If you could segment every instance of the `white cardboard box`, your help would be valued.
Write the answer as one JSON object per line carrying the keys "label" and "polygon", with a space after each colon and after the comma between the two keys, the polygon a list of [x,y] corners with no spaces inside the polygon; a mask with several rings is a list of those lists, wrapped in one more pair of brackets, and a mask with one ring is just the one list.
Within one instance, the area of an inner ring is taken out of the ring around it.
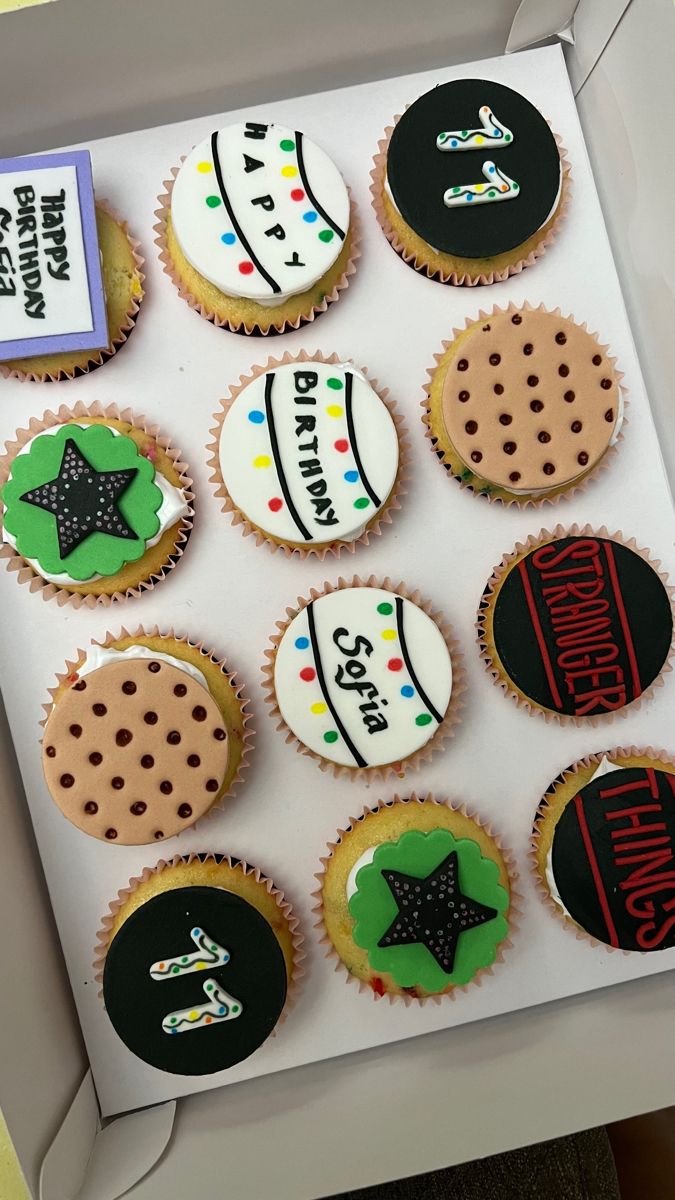
{"label": "white cardboard box", "polygon": [[[141,1196],[185,1195],[194,1184],[196,1160],[204,1196],[219,1195],[224,1150],[233,1189],[255,1197],[273,1185],[278,1196],[309,1197],[437,1166],[673,1101],[674,1091],[664,1015],[672,998],[672,975],[589,997],[481,1024],[480,1044],[463,1039],[459,1030],[288,1073],[181,1102],[176,1134],[162,1164],[130,1194]],[[51,1129],[55,1127],[81,1063],[41,877],[31,848],[16,778],[9,766],[2,774],[9,797],[3,882],[3,919],[8,919],[7,942],[22,971],[20,1014],[27,1029],[23,1038],[2,1038],[2,1105],[31,1180]],[[153,1158],[167,1132],[167,1115],[156,1114],[154,1132],[127,1121],[116,1122],[98,1142],[93,1161],[95,1175],[84,1194],[98,1197],[119,1194],[121,1181],[110,1169],[112,1161],[140,1171],[130,1151],[130,1137]],[[603,181],[603,155],[617,152],[618,137],[608,135],[613,114],[604,97],[609,86],[603,67],[615,54],[621,68],[631,44],[628,22],[637,17],[640,35],[646,32],[634,2],[588,81],[598,96],[597,108],[586,110],[586,129],[597,175]],[[51,1160],[44,1197],[76,1195],[76,1178],[89,1153],[95,1110],[82,1092],[79,1135],[70,1128],[63,1157],[72,1171],[70,1187]],[[429,1104],[421,1125],[400,1141],[390,1134],[397,1086],[414,1071],[418,1088],[426,1088]],[[39,1005],[34,1007],[35,983],[50,975],[49,1032]],[[17,988],[1,997],[8,1010],[0,1028],[17,1030]],[[580,1068],[570,1072],[569,1037],[574,1036],[584,1075],[583,1091],[578,1088]],[[612,162],[607,201],[627,200],[622,190],[611,184],[622,174]],[[621,158],[622,166],[646,150],[640,135]],[[620,238],[621,267],[631,272],[631,241]],[[128,1142],[105,1162],[106,1144],[125,1136]],[[221,1167],[214,1171],[207,1136],[216,1140]],[[612,1051],[623,1026],[631,1031],[618,1056]],[[655,262],[647,259],[643,237],[637,258],[643,271]],[[664,284],[652,273],[647,282],[664,296]],[[504,1097],[514,1095],[522,1101],[503,1112]],[[663,157],[653,163],[657,185]],[[473,54],[486,47],[478,36]],[[457,58],[471,55],[466,42]],[[635,1024],[635,1011],[650,1018]],[[472,1121],[480,1101],[481,1122]],[[654,350],[650,345],[649,364],[653,374]],[[657,301],[653,319],[664,315]],[[635,283],[628,273],[630,301]],[[367,1087],[359,1085],[367,1069]],[[262,1140],[270,1153],[259,1153]],[[380,1101],[373,1113],[372,1095]],[[261,85],[257,98],[268,95]]]}

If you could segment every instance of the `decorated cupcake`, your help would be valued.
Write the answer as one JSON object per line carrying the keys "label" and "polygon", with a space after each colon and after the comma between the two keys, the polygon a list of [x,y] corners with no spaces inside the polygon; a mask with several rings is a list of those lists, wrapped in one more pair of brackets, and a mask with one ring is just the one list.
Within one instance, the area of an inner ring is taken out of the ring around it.
{"label": "decorated cupcake", "polygon": [[106,1011],[120,1039],[133,1054],[156,1069],[179,1075],[209,1075],[222,1071],[249,1057],[267,1040],[284,1017],[301,974],[302,940],[291,906],[269,878],[238,859],[211,853],[175,858],[144,871],[111,905],[99,935],[96,964]]}
{"label": "decorated cupcake", "polygon": [[672,867],[675,845],[675,765],[662,753],[631,748],[593,754],[571,766],[554,780],[540,804],[535,819],[532,843],[533,858],[540,889],[550,908],[578,934],[612,948],[627,951],[650,952],[675,947],[675,877]]}
{"label": "decorated cupcake", "polygon": [[111,843],[132,845],[164,840],[193,825],[231,795],[245,768],[252,741],[248,703],[240,684],[221,659],[186,638],[140,630],[93,644],[67,665],[50,694],[42,742],[43,767],[48,790],[64,816],[83,832]]}
{"label": "decorated cupcake", "polygon": [[401,584],[395,589],[387,579],[381,584],[372,576],[365,582],[355,577],[350,583],[341,579],[335,587],[325,583],[323,592],[312,590],[309,600],[299,600],[297,609],[287,609],[288,620],[277,623],[280,632],[273,636],[264,671],[268,702],[280,728],[300,752],[314,757],[322,769],[331,768],[335,774],[359,778],[399,774],[427,759],[447,740],[459,718],[465,684],[462,658],[447,623],[416,592],[409,596]]}
{"label": "decorated cupcake", "polygon": [[49,381],[69,379],[100,365],[120,348],[134,326],[143,293],[142,259],[125,223],[102,201],[95,201],[89,151],[70,152],[0,160],[0,295],[3,317],[0,333],[0,374],[22,380]]}
{"label": "decorated cupcake", "polygon": [[609,717],[650,695],[668,661],[674,636],[671,591],[654,561],[631,540],[588,527],[566,530],[559,526],[551,533],[542,531],[504,557],[487,584],[481,602],[478,621],[479,644],[486,668],[506,694],[529,710],[563,722]]}
{"label": "decorated cupcake", "polygon": [[399,507],[406,442],[402,420],[392,404],[364,372],[333,356],[302,354],[269,360],[232,388],[216,418],[210,463],[218,495],[244,534],[254,533],[257,543],[266,542],[271,549],[323,556],[329,551],[338,554],[345,546],[354,549],[357,541],[367,544],[370,535],[380,532],[381,521],[391,521],[390,510]]}
{"label": "decorated cupcake", "polygon": [[464,810],[415,795],[367,809],[340,831],[322,864],[317,913],[330,946],[351,977],[375,996],[404,997],[420,1000],[452,993],[498,961],[513,918],[508,858],[490,831]]}
{"label": "decorated cupcake", "polygon": [[261,335],[295,329],[322,313],[346,285],[358,252],[350,194],[338,170],[326,153],[302,133],[274,124],[245,121],[214,132],[196,145],[165,186],[158,212],[157,239],[165,269],[191,307],[217,325],[237,332]]}
{"label": "decorated cupcake", "polygon": [[508,504],[533,504],[571,494],[602,464],[606,463],[619,437],[623,420],[623,395],[613,360],[595,336],[556,309],[552,312],[527,305],[479,313],[478,320],[467,319],[465,330],[455,332],[454,340],[446,343],[430,373],[424,416],[431,445],[448,472],[462,485],[481,495]]}
{"label": "decorated cupcake", "polygon": [[568,169],[560,143],[544,116],[523,95],[504,85],[484,79],[459,79],[438,85],[411,104],[384,133],[372,173],[373,206],[387,239],[404,261],[422,273],[444,283],[474,285],[499,281],[533,263],[552,241],[568,200]]}
{"label": "decorated cupcake", "polygon": [[1,553],[22,582],[29,582],[32,591],[42,590],[43,598],[91,606],[136,595],[158,582],[180,560],[192,526],[192,482],[178,452],[154,427],[115,406],[87,408],[79,402],[72,410],[62,406],[56,415],[50,412],[17,433],[0,462],[0,488],[3,508]]}

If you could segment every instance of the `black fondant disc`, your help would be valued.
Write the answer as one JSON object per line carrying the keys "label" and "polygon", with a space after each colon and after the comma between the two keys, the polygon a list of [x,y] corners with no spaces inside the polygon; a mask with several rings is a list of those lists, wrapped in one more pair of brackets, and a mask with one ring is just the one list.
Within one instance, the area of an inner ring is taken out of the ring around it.
{"label": "black fondant disc", "polygon": [[[545,224],[555,206],[561,179],[560,157],[554,135],[542,114],[521,94],[501,84],[481,79],[462,79],[440,85],[416,100],[400,118],[392,134],[387,156],[387,178],[394,201],[407,224],[431,247],[460,257],[475,258],[493,257],[520,245]],[[444,204],[444,192],[454,186],[485,182],[481,166],[488,159],[518,184],[518,195],[511,200],[449,208]],[[486,104],[513,136],[509,144],[449,152],[438,149],[435,138],[443,131],[480,129],[479,110]]]}
{"label": "black fondant disc", "polygon": [[579,717],[604,715],[626,706],[651,685],[666,662],[673,634],[672,612],[668,592],[657,573],[646,560],[623,544],[599,537],[565,537],[534,550],[512,567],[500,585],[494,606],[493,629],[496,652],[507,675],[522,692],[539,706],[559,713]]}
{"label": "black fondant disc", "polygon": [[[104,1004],[114,1028],[127,1047],[142,1060],[163,1071],[185,1075],[204,1075],[223,1070],[247,1058],[266,1040],[274,1028],[286,1001],[287,980],[283,952],[270,926],[255,908],[237,895],[216,887],[197,886],[163,891],[143,904],[124,922],[113,939],[106,955],[103,980]],[[194,1008],[207,1002],[202,985],[211,978],[242,1008],[237,1018],[186,1030],[173,1035],[164,1031],[162,1021],[176,1010]],[[229,952],[230,960],[221,966],[158,980],[150,976],[150,967],[159,960],[188,955],[196,949],[190,931],[196,927],[205,931],[210,939]]]}
{"label": "black fondant disc", "polygon": [[675,777],[667,772],[643,768],[625,768],[593,779],[564,808],[554,831],[551,865],[558,893],[567,911],[584,930],[600,941],[625,950],[652,951],[675,946]]}

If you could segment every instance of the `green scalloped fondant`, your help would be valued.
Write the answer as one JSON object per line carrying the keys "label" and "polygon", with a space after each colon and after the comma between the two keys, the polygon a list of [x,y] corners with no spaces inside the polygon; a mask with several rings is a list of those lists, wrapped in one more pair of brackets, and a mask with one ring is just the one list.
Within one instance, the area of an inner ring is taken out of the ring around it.
{"label": "green scalloped fondant", "polygon": [[[370,965],[377,972],[389,974],[401,988],[421,987],[429,993],[439,992],[451,985],[466,984],[479,969],[490,966],[495,961],[497,946],[508,934],[508,921],[504,915],[509,905],[509,894],[499,882],[499,868],[495,862],[483,856],[477,843],[467,838],[458,839],[448,830],[438,829],[431,832],[409,831],[396,841],[379,845],[372,862],[359,870],[356,877],[357,890],[349,901],[350,912],[355,922],[352,935],[356,944],[367,951]],[[497,910],[499,915],[479,926],[462,932],[458,940],[452,973],[446,973],[423,943],[382,948],[377,944],[396,916],[398,906],[383,875],[383,870],[393,870],[426,879],[453,850],[458,853],[459,885],[463,894],[473,900]]]}
{"label": "green scalloped fondant", "polygon": [[[116,435],[106,425],[96,424],[83,428],[75,424],[65,424],[54,433],[36,437],[27,454],[18,456],[13,462],[9,479],[2,490],[5,528],[15,537],[17,550],[24,558],[37,561],[42,570],[51,575],[64,573],[78,581],[85,581],[96,575],[107,577],[115,576],[127,563],[137,561],[145,552],[147,542],[159,533],[160,523],[157,514],[162,502],[162,492],[155,482],[155,469],[151,462],[140,454],[134,440],[123,435]],[[117,502],[117,507],[136,536],[132,539],[123,539],[98,531],[92,533],[66,557],[60,556],[55,518],[52,513],[21,500],[21,495],[58,477],[67,439],[72,439],[92,467],[98,471],[111,471],[135,468],[136,474]]]}

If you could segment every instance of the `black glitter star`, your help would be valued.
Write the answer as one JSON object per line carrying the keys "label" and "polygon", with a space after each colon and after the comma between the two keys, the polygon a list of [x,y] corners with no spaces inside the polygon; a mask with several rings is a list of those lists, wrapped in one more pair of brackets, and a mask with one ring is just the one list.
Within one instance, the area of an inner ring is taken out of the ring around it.
{"label": "black glitter star", "polygon": [[498,911],[469,898],[461,892],[458,875],[458,854],[453,850],[434,871],[422,879],[395,871],[386,870],[382,873],[398,906],[397,915],[377,944],[383,948],[420,943],[425,945],[443,971],[452,974],[457,945],[460,935],[497,917]]}
{"label": "black glitter star", "polygon": [[98,531],[127,540],[137,537],[117,507],[117,502],[137,473],[137,468],[115,471],[97,472],[84,457],[74,440],[70,438],[66,441],[58,477],[22,495],[20,500],[55,514],[60,556],[65,559],[91,534]]}

